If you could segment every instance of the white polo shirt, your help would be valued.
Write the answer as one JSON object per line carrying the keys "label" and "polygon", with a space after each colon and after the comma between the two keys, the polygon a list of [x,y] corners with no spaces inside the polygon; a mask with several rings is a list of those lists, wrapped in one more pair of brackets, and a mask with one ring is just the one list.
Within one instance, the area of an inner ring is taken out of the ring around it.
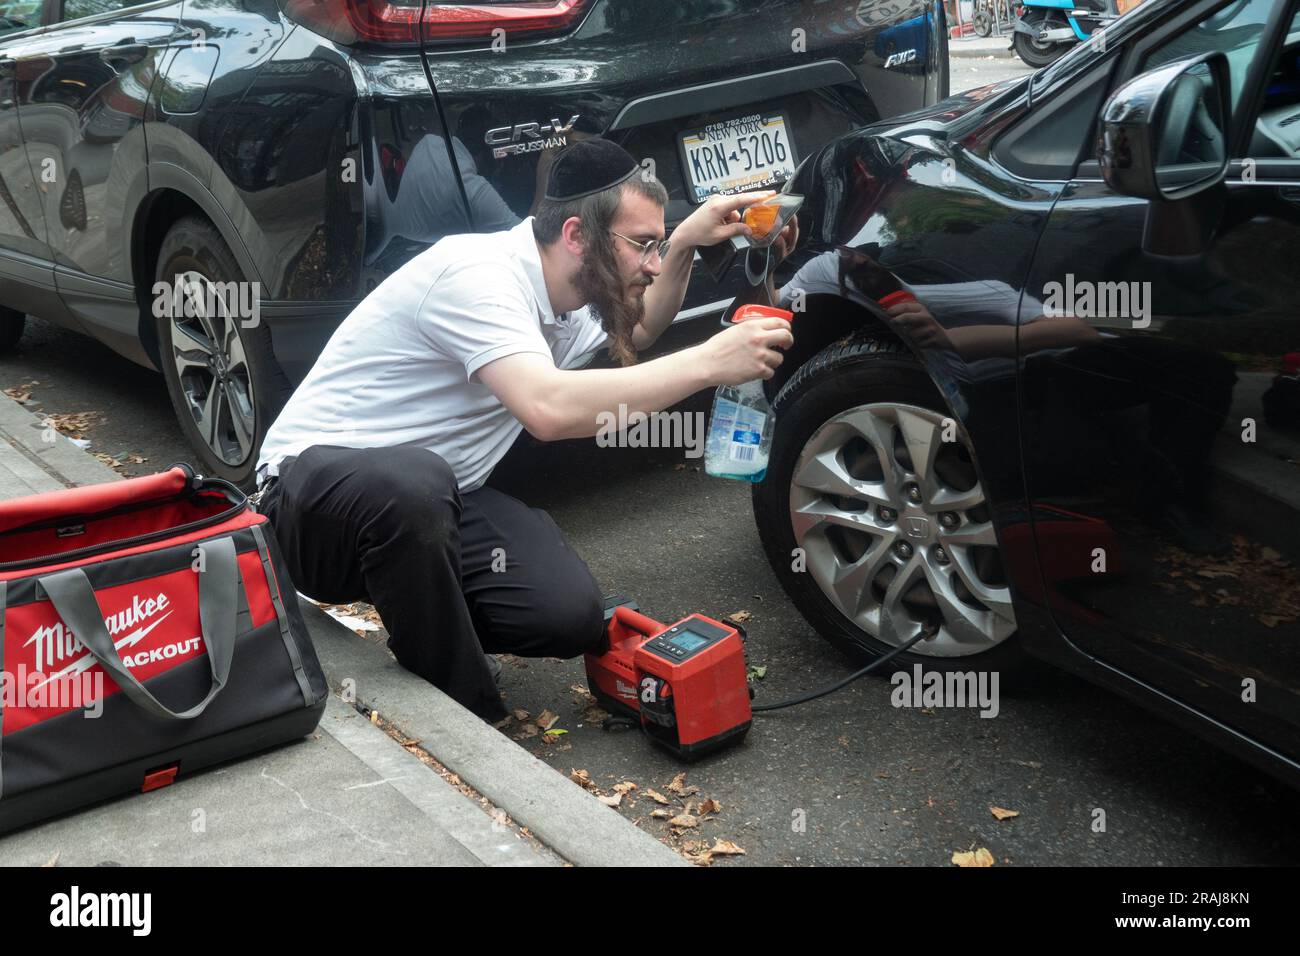
{"label": "white polo shirt", "polygon": [[479,488],[522,430],[522,426],[475,373],[489,362],[517,353],[534,353],[551,358],[558,368],[580,368],[607,337],[587,307],[556,317],[549,302],[530,217],[505,232],[446,236],[385,279],[342,322],[265,437],[257,467],[277,475],[280,461],[315,444],[363,448],[414,445],[436,452],[452,469],[463,492]]}

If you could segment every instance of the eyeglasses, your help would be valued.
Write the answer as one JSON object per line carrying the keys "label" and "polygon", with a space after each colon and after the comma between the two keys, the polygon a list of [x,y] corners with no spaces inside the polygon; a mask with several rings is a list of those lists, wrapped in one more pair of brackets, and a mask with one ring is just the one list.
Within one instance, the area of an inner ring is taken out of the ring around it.
{"label": "eyeglasses", "polygon": [[656,253],[661,261],[667,256],[670,246],[670,240],[649,240],[643,243],[632,239],[610,230],[611,234],[628,242],[640,250],[640,257],[639,264],[644,267]]}

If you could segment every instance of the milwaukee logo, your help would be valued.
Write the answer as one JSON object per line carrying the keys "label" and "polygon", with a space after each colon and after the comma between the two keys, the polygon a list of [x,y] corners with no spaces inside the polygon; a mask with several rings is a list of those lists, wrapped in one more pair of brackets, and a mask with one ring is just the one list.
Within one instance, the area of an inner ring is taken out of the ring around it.
{"label": "milwaukee logo", "polygon": [[[40,627],[24,642],[23,647],[34,646],[35,660],[34,671],[44,673],[71,657],[81,657],[65,670],[75,668],[82,671],[92,665],[88,655],[82,656],[86,649],[70,628],[60,620],[51,626]],[[138,628],[114,644],[118,649],[135,644],[170,615],[170,602],[166,594],[160,593],[143,601],[138,594],[133,596],[132,603],[122,610],[108,616],[104,620],[109,636],[115,638],[129,628]],[[162,615],[146,627],[136,627],[158,615]],[[87,662],[84,667],[77,666],[83,661]]]}

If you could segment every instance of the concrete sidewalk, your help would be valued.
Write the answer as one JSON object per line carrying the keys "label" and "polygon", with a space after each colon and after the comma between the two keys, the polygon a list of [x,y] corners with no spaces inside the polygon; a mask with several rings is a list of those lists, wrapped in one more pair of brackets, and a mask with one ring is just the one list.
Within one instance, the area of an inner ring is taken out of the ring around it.
{"label": "concrete sidewalk", "polygon": [[959,58],[984,58],[989,56],[1013,58],[1017,56],[1012,48],[1012,35],[1009,29],[1002,36],[950,38],[949,43],[949,56]]}
{"label": "concrete sidewalk", "polygon": [[[599,865],[688,865],[682,858],[428,684],[399,666],[381,645],[361,639],[308,601],[300,602],[332,691],[354,690],[355,704],[333,695],[317,732],[305,740],[187,777],[153,793],[129,796],[0,838],[0,863],[12,865],[97,865],[503,865],[512,866]],[[0,499],[121,478],[12,400],[0,394]],[[470,797],[364,715],[372,711],[486,799]],[[502,823],[500,810],[516,825]],[[534,839],[518,833],[525,826]]]}

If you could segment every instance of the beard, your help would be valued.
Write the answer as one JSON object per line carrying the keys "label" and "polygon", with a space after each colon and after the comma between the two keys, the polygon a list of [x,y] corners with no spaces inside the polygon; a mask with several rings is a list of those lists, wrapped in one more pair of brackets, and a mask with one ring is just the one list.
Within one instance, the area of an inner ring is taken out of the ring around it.
{"label": "beard", "polygon": [[[584,250],[583,260],[573,282],[599,320],[608,337],[607,348],[612,359],[625,367],[636,363],[636,351],[632,343],[632,333],[644,315],[645,308],[643,296],[628,297],[628,281],[622,276],[612,243],[591,242]],[[639,284],[648,287],[653,280],[643,276]]]}

